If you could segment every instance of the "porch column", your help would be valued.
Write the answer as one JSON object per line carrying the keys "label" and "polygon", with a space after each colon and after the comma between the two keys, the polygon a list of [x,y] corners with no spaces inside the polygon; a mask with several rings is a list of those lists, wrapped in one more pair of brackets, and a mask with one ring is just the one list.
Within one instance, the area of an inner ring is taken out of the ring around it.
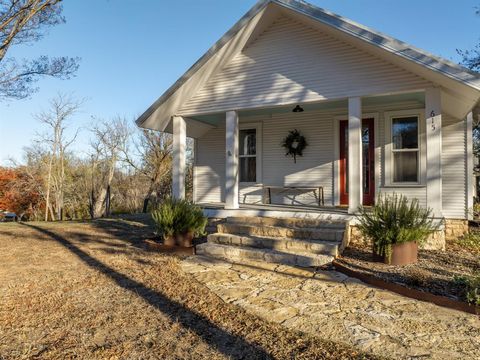
{"label": "porch column", "polygon": [[238,156],[239,152],[239,147],[238,143],[239,139],[239,119],[237,111],[228,111],[226,114],[226,162],[225,185],[225,209],[239,209],[239,160]]}
{"label": "porch column", "polygon": [[441,92],[440,88],[428,88],[425,93],[426,143],[426,180],[427,206],[431,208],[435,217],[442,217],[442,166],[441,162],[442,146],[442,119]]}
{"label": "porch column", "polygon": [[467,113],[465,130],[466,132],[466,152],[467,158],[466,173],[467,195],[467,215],[468,219],[473,219],[473,209],[475,192],[474,175],[473,177],[474,171],[473,139],[473,112]]}
{"label": "porch column", "polygon": [[186,146],[186,123],[184,118],[180,116],[173,116],[173,149],[172,184],[172,196],[177,199],[185,199],[185,186]]}
{"label": "porch column", "polygon": [[348,212],[352,214],[357,212],[359,206],[363,204],[362,155],[362,113],[361,98],[359,97],[348,98],[348,183],[349,205]]}

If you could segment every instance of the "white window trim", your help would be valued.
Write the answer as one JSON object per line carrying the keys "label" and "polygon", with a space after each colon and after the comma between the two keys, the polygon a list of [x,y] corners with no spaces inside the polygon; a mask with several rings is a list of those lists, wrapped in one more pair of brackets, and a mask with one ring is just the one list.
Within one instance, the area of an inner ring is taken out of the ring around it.
{"label": "white window trim", "polygon": [[[395,187],[399,188],[406,187],[424,187],[426,174],[425,147],[426,142],[425,135],[425,109],[414,109],[410,110],[406,110],[385,112],[385,173],[385,187]],[[413,117],[414,116],[418,118],[418,152],[419,156],[418,173],[418,182],[393,182],[393,165],[392,124],[392,119],[394,118]]]}
{"label": "white window trim", "polygon": [[[255,185],[263,183],[262,182],[262,136],[263,138],[262,123],[261,122],[257,122],[253,123],[239,123],[239,130],[256,129],[256,156],[255,154],[256,160],[256,182],[238,182],[242,185]],[[240,168],[240,157],[254,157],[252,156],[239,156],[239,160],[238,165]]]}

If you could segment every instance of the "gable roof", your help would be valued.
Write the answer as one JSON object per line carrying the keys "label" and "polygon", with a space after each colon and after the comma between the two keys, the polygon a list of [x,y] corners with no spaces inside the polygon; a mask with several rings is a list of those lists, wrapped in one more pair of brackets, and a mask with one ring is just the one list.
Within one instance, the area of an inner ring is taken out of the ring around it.
{"label": "gable roof", "polygon": [[[299,0],[260,0],[219,40],[158,99],[136,120],[136,125],[164,130],[167,124],[160,126],[153,126],[152,122],[147,120],[202,68],[230,42],[254,19],[259,17],[268,5],[273,4],[308,17],[313,20],[333,28],[391,54],[421,66],[443,77],[451,79],[476,91],[480,91],[480,74],[447,60],[417,48],[329,11]],[[260,20],[257,20],[256,24],[250,28],[251,33]],[[168,118],[175,114],[167,114]]]}

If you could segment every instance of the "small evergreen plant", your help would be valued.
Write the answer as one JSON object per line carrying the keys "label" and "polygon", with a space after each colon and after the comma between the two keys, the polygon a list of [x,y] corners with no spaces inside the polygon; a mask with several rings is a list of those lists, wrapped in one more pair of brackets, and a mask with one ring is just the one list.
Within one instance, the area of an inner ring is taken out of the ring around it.
{"label": "small evergreen plant", "polygon": [[182,235],[188,233],[193,233],[194,236],[200,236],[205,234],[205,228],[207,223],[207,219],[203,214],[202,209],[191,202],[186,200],[177,200],[172,198],[168,198],[156,209],[151,214],[154,221],[157,233],[164,238],[167,237]]}
{"label": "small evergreen plant", "polygon": [[386,257],[390,262],[392,250],[392,245],[415,241],[420,244],[425,241],[428,236],[436,230],[431,215],[431,210],[421,207],[417,199],[410,201],[403,195],[394,194],[390,195],[379,196],[376,203],[373,207],[360,207],[359,228],[363,236],[372,240],[374,253],[380,256]]}

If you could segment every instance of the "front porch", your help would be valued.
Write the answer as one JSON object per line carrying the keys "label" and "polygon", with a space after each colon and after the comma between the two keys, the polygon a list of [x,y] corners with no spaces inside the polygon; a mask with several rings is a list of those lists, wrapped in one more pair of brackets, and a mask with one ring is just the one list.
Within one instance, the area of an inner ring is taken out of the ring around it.
{"label": "front porch", "polygon": [[[310,217],[345,217],[355,214],[361,205],[372,205],[379,194],[399,193],[419,200],[421,205],[431,207],[438,218],[442,218],[442,182],[438,172],[442,159],[442,127],[453,126],[458,127],[459,122],[447,115],[442,116],[440,90],[432,88],[427,90],[385,95],[369,96],[263,108],[173,117],[171,130],[174,136],[173,196],[184,198],[185,165],[186,151],[184,144],[187,136],[195,138],[193,185],[193,198],[196,203],[206,205],[206,212],[212,216],[242,213],[249,216]],[[308,146],[296,160],[285,156],[282,140],[293,130],[298,130],[306,139]],[[455,211],[464,211],[465,205],[450,202]],[[459,203],[466,199],[458,187]],[[271,194],[265,196],[265,188],[272,189]],[[301,112],[292,110],[301,107]],[[283,187],[291,190],[282,192]],[[450,184],[444,180],[443,186]],[[457,151],[463,154],[463,148]]]}
{"label": "front porch", "polygon": [[[324,188],[326,206],[347,205],[349,214],[355,214],[360,206],[373,203],[379,194],[402,194],[411,199],[418,199],[421,206],[431,208],[436,218],[467,219],[473,205],[472,178],[472,121],[479,97],[478,77],[462,68],[391,38],[329,13],[305,5],[293,6],[295,1],[265,1],[255,7],[221,39],[147,110],[136,122],[143,127],[173,133],[173,195],[179,199],[185,196],[186,161],[187,157],[186,137],[195,138],[194,175],[194,202],[199,203],[223,203],[226,209],[239,210],[242,203],[262,204],[262,187]],[[289,133],[296,130],[305,136],[308,146],[296,162],[286,157],[282,142]],[[294,205],[313,205],[314,197],[308,199],[295,199]],[[277,197],[272,203],[291,204],[291,200]]]}

